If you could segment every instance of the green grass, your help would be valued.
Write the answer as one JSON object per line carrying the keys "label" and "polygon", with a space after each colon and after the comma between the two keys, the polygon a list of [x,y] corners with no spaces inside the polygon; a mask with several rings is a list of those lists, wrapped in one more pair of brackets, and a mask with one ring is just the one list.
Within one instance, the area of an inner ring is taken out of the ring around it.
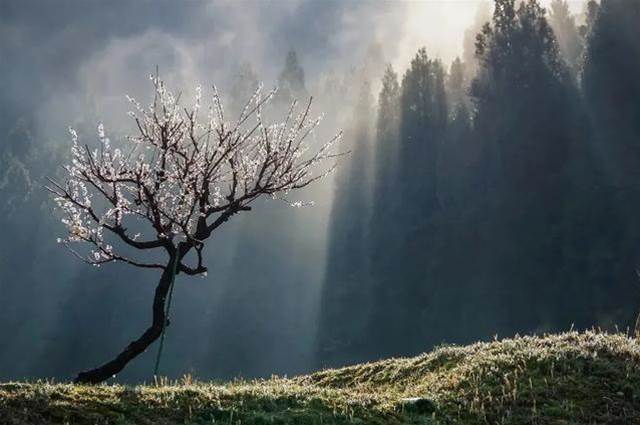
{"label": "green grass", "polygon": [[622,334],[586,333],[569,332],[564,334],[535,337],[523,337],[462,347],[444,347],[418,357],[393,359],[322,372],[290,379],[278,378],[248,382],[240,381],[217,385],[187,382],[150,386],[127,387],[118,385],[84,386],[38,382],[0,384],[0,424],[337,424],[502,424],[640,424],[640,343]]}

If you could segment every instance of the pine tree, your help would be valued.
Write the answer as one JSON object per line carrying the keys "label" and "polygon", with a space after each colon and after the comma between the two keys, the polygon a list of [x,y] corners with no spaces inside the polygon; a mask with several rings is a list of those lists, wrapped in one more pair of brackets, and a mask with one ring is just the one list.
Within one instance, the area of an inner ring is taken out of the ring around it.
{"label": "pine tree", "polygon": [[240,65],[239,68],[232,78],[231,97],[231,109],[234,115],[235,116],[239,115],[245,106],[247,99],[250,99],[257,89],[259,85],[257,76],[250,63],[246,62]]}
{"label": "pine tree", "polygon": [[385,332],[378,327],[386,318],[387,311],[382,296],[390,285],[395,285],[394,272],[402,241],[399,234],[402,224],[398,222],[396,215],[403,201],[399,188],[400,118],[401,120],[400,105],[401,89],[396,72],[388,65],[382,79],[382,86],[378,99],[378,111],[376,124],[375,151],[375,176],[372,193],[372,216],[369,228],[369,255],[371,266],[370,275],[373,301],[369,320],[363,333],[369,336],[363,345],[363,351],[370,359],[379,355]]}
{"label": "pine tree", "polygon": [[350,158],[341,168],[337,174],[331,216],[327,269],[323,292],[321,318],[318,340],[318,359],[322,365],[340,365],[355,359],[362,360],[367,358],[365,347],[367,340],[361,329],[366,328],[371,312],[372,292],[371,283],[369,253],[369,227],[371,207],[372,151],[372,129],[373,105],[370,83],[365,80],[360,86],[352,117],[352,124],[345,135],[346,142],[350,144]]}
{"label": "pine tree", "polygon": [[424,47],[417,54],[412,61],[410,68],[403,76],[401,100],[401,121],[400,128],[402,143],[401,142],[400,165],[403,196],[411,200],[414,207],[409,209],[418,214],[414,218],[419,219],[423,213],[437,209],[437,197],[436,166],[438,155],[438,150],[448,118],[444,82],[444,71],[441,63],[436,60],[430,60]]}
{"label": "pine tree", "polygon": [[462,60],[466,68],[468,76],[471,78],[475,77],[478,67],[478,59],[476,55],[476,38],[478,34],[482,29],[485,24],[491,20],[491,1],[482,1],[477,4],[476,12],[473,24],[465,31],[463,41],[463,49]]}
{"label": "pine tree", "polygon": [[552,0],[550,7],[549,24],[550,24],[558,41],[560,51],[568,66],[573,76],[577,77],[581,64],[581,59],[584,48],[584,41],[575,22],[575,19],[569,10],[569,6],[566,0]]}
{"label": "pine tree", "polygon": [[466,92],[468,83],[464,64],[458,56],[451,64],[447,82],[447,89],[449,104],[454,117],[459,107],[466,103]]}
{"label": "pine tree", "polygon": [[601,322],[633,325],[632,314],[626,299],[638,300],[636,270],[640,256],[640,221],[638,213],[640,209],[640,128],[640,46],[637,42],[640,38],[640,3],[636,0],[603,0],[598,10],[593,4],[589,15],[590,27],[582,84],[588,110],[591,116],[594,130],[593,143],[594,155],[599,161],[604,191],[612,198],[612,204],[596,225],[600,232],[593,235],[606,250],[606,258],[599,258],[600,264],[607,264],[608,272],[600,276],[600,282],[595,284],[598,291],[593,297],[593,310],[599,312]]}
{"label": "pine tree", "polygon": [[[474,124],[474,137],[482,146],[483,151],[477,176],[481,185],[477,193],[481,216],[475,219],[480,223],[486,223],[485,245],[494,247],[491,251],[482,253],[486,290],[495,296],[487,307],[497,313],[497,323],[485,323],[486,328],[501,332],[509,332],[543,326],[564,298],[555,277],[562,266],[562,249],[564,205],[569,184],[567,166],[575,128],[571,101],[576,94],[558,50],[556,39],[545,17],[545,12],[535,0],[529,0],[516,8],[514,0],[497,0],[492,24],[484,27],[477,40],[477,51],[482,64],[479,74],[472,84],[472,92],[477,108]],[[546,300],[536,305],[531,300]]]}
{"label": "pine tree", "polygon": [[378,100],[378,111],[376,127],[376,149],[375,153],[376,161],[376,188],[374,191],[376,198],[376,202],[385,202],[381,199],[390,195],[390,182],[394,180],[394,174],[397,164],[398,147],[400,116],[400,86],[398,81],[398,77],[392,66],[388,65],[382,79],[382,86]]}
{"label": "pine tree", "polygon": [[[434,230],[435,217],[440,208],[438,197],[437,166],[439,151],[445,136],[448,117],[445,89],[445,74],[441,63],[428,57],[425,49],[420,49],[403,78],[398,100],[400,108],[397,148],[397,163],[395,172],[387,177],[384,188],[389,188],[386,193],[380,193],[375,207],[383,217],[374,220],[372,231],[374,238],[374,275],[376,286],[372,318],[368,328],[370,349],[377,356],[412,353],[420,351],[430,342],[436,342],[428,337],[432,331],[424,319],[433,276],[430,275],[435,248],[431,237]],[[393,109],[388,106],[395,104],[395,76],[387,71],[380,100],[381,112],[378,125],[378,137],[386,137],[388,128],[395,129],[391,118],[386,125],[383,117],[393,117]],[[378,140],[380,148],[390,141]]]}
{"label": "pine tree", "polygon": [[598,15],[599,8],[599,4],[594,0],[589,0],[586,6],[586,10],[584,14],[584,22],[579,28],[579,32],[583,40],[587,40],[590,35]]}
{"label": "pine tree", "polygon": [[309,97],[309,95],[305,85],[305,73],[299,62],[297,54],[295,50],[290,50],[287,54],[285,61],[284,67],[279,76],[278,81],[278,89],[277,98],[278,102],[287,104],[293,99],[303,100]]}

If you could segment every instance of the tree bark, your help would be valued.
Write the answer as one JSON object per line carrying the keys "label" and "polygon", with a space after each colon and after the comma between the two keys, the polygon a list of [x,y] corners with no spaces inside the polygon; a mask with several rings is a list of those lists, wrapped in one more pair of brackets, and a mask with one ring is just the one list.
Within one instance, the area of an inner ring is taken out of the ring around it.
{"label": "tree bark", "polygon": [[77,376],[74,380],[75,383],[92,384],[100,383],[112,377],[121,371],[132,360],[143,352],[154,342],[160,337],[166,320],[165,313],[165,306],[167,295],[171,285],[173,269],[173,263],[179,257],[173,256],[163,271],[159,282],[156,288],[152,308],[152,323],[138,339],[132,342],[119,354],[112,360],[96,368],[81,372]]}

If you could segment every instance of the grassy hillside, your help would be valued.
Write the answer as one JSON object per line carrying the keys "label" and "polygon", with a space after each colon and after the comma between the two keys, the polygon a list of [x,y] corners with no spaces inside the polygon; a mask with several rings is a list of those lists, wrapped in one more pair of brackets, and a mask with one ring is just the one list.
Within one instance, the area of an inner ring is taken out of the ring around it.
{"label": "grassy hillside", "polygon": [[572,332],[542,337],[519,337],[498,342],[480,343],[464,347],[444,347],[418,357],[387,360],[317,373],[292,379],[275,378],[268,380],[213,385],[204,383],[182,383],[173,385],[129,387],[113,385],[96,387],[41,383],[8,383],[0,385],[0,424],[335,424],[429,424],[433,423],[578,424],[608,423],[615,424],[640,424],[640,343],[621,334],[581,333]]}

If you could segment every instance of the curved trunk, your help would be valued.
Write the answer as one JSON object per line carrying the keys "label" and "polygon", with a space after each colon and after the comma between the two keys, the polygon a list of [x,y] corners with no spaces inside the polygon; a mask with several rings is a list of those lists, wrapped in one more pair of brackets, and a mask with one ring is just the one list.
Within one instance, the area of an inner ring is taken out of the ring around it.
{"label": "curved trunk", "polygon": [[175,259],[171,259],[163,271],[159,282],[155,292],[152,309],[153,318],[150,326],[138,339],[132,342],[116,357],[112,360],[96,368],[89,370],[80,372],[74,380],[75,383],[79,383],[96,384],[104,381],[120,372],[128,363],[143,352],[154,342],[159,338],[162,333],[163,327],[166,320],[165,313],[165,306],[167,295],[171,285],[173,267],[172,266]]}

